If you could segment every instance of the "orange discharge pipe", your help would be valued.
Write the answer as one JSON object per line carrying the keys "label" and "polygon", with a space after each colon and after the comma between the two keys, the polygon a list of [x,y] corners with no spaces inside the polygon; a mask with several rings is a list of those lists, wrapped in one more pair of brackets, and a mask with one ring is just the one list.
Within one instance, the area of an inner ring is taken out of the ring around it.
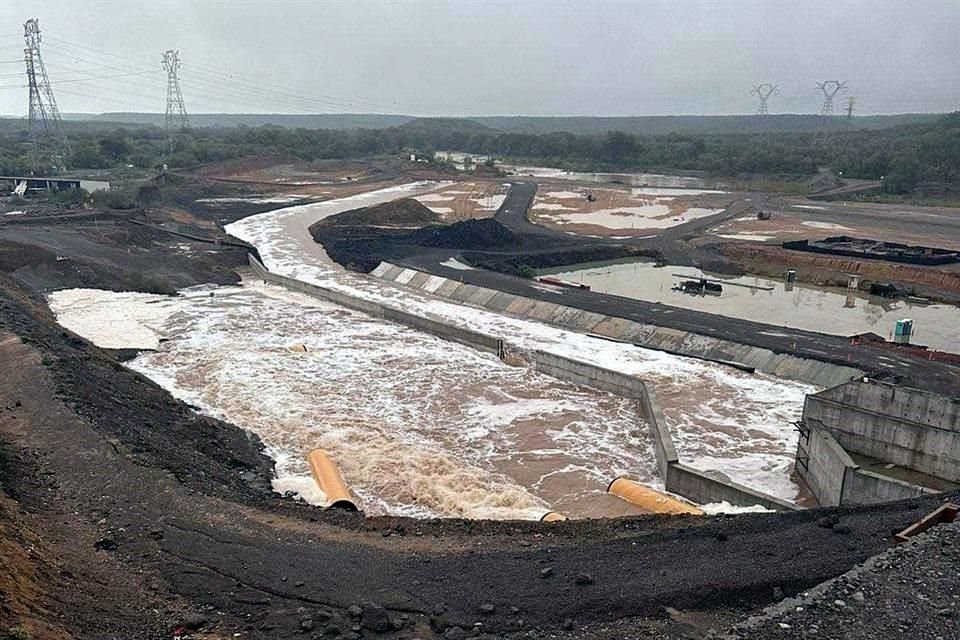
{"label": "orange discharge pipe", "polygon": [[667,494],[650,488],[626,478],[621,477],[612,481],[608,487],[608,493],[615,495],[652,513],[704,515],[703,511],[697,507]]}
{"label": "orange discharge pipe", "polygon": [[351,511],[358,511],[358,506],[346,485],[335,463],[324,450],[318,448],[309,452],[307,459],[314,480],[327,497],[328,504],[326,508],[339,508]]}
{"label": "orange discharge pipe", "polygon": [[541,522],[554,522],[565,521],[568,519],[566,515],[555,511],[549,511],[543,515],[540,519]]}

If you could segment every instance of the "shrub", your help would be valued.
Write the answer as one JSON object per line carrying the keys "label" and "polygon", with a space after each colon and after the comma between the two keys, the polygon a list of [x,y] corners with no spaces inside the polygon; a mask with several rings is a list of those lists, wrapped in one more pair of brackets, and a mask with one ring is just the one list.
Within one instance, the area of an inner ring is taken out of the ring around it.
{"label": "shrub", "polygon": [[113,190],[98,191],[94,192],[91,198],[96,206],[112,209],[124,210],[136,208],[136,202],[134,194],[130,191],[122,189]]}
{"label": "shrub", "polygon": [[127,290],[166,295],[175,295],[177,290],[166,277],[146,274],[139,272],[127,272],[122,279],[121,284]]}

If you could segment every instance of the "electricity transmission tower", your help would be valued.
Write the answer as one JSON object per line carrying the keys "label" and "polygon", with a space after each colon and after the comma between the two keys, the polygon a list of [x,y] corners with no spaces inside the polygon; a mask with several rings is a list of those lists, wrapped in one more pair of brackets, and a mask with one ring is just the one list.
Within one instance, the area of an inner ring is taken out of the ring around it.
{"label": "electricity transmission tower", "polygon": [[181,91],[179,80],[179,73],[181,65],[179,54],[179,50],[168,50],[163,54],[162,65],[167,72],[167,93],[165,123],[168,149],[171,153],[174,148],[174,133],[189,129],[189,122]]}
{"label": "electricity transmission tower", "polygon": [[834,107],[834,97],[840,92],[846,90],[847,81],[842,82],[835,80],[830,80],[817,83],[817,88],[823,93],[824,99],[821,111],[821,116],[827,118],[833,115]]}
{"label": "electricity transmission tower", "polygon": [[854,96],[849,96],[847,99],[846,112],[846,116],[848,125],[852,123],[852,119],[854,111],[854,107],[856,99]]}
{"label": "electricity transmission tower", "polygon": [[41,37],[38,19],[28,19],[24,25],[24,35],[26,46],[24,50],[29,92],[29,107],[28,118],[31,143],[31,162],[34,171],[52,168],[62,170],[65,166],[65,161],[70,152],[69,144],[63,131],[61,118],[40,52]]}
{"label": "electricity transmission tower", "polygon": [[775,96],[779,94],[779,86],[767,83],[757,85],[751,90],[751,94],[757,96],[759,99],[759,104],[757,112],[757,115],[768,115],[768,101],[771,96]]}

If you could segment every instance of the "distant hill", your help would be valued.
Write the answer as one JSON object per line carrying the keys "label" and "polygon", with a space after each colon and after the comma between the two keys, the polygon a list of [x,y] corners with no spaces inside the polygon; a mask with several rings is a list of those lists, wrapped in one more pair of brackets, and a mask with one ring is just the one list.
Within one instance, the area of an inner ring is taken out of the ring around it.
{"label": "distant hill", "polygon": [[[242,125],[250,127],[272,125],[290,128],[325,129],[341,130],[362,128],[377,129],[396,127],[415,119],[413,116],[382,114],[190,114],[189,119],[193,127],[233,127]],[[103,122],[165,126],[165,115],[160,113],[111,112],[99,114],[65,114],[64,118],[70,120],[88,120]]]}
{"label": "distant hill", "polygon": [[[578,134],[590,134],[616,130],[639,135],[658,135],[672,132],[690,134],[714,134],[770,132],[800,132],[820,129],[822,124],[821,116],[806,114],[774,114],[766,116],[746,115],[718,116],[650,116],[624,117],[557,117],[497,116],[477,117],[472,119],[492,128],[511,133],[535,133],[568,132]],[[856,129],[882,129],[904,124],[928,123],[936,120],[944,114],[896,114],[873,116],[853,116],[851,126]],[[846,117],[835,117],[831,122],[838,127],[846,126]]]}
{"label": "distant hill", "polygon": [[454,131],[470,133],[478,133],[493,132],[492,128],[474,119],[435,117],[429,118],[417,118],[400,125],[400,129],[420,131],[427,133],[438,132],[449,132]]}
{"label": "distant hill", "polygon": [[[614,130],[641,135],[656,135],[674,132],[684,134],[724,134],[770,132],[799,132],[820,129],[822,122],[820,116],[805,114],[776,114],[763,117],[750,115],[718,116],[556,117],[520,116],[488,116],[464,118],[426,118],[395,114],[191,114],[190,119],[194,127],[232,127],[242,125],[252,127],[271,125],[292,128],[327,129],[378,129],[403,126],[407,128],[426,132],[445,131],[474,132],[495,131],[536,134],[555,132],[567,132],[577,134],[594,134]],[[944,114],[896,114],[873,116],[853,116],[851,126],[856,129],[883,129],[905,124],[926,124],[934,121]],[[164,115],[160,113],[135,113],[113,112],[100,114],[65,114],[67,120],[164,126]],[[831,121],[837,128],[847,126],[846,118],[838,116]]]}

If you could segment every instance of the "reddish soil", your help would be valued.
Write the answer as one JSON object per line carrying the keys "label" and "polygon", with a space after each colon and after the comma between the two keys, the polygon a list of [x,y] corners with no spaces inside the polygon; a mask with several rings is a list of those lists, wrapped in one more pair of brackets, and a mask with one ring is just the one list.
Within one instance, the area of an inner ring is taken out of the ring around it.
{"label": "reddish soil", "polygon": [[868,286],[872,282],[895,283],[915,289],[918,294],[951,300],[960,299],[960,264],[937,266],[921,266],[880,261],[821,255],[789,250],[778,246],[755,243],[730,242],[721,244],[718,249],[721,255],[729,259],[745,272],[779,279],[788,268],[797,269],[798,280],[824,285],[846,286],[848,274],[858,274],[863,278],[861,286]]}

